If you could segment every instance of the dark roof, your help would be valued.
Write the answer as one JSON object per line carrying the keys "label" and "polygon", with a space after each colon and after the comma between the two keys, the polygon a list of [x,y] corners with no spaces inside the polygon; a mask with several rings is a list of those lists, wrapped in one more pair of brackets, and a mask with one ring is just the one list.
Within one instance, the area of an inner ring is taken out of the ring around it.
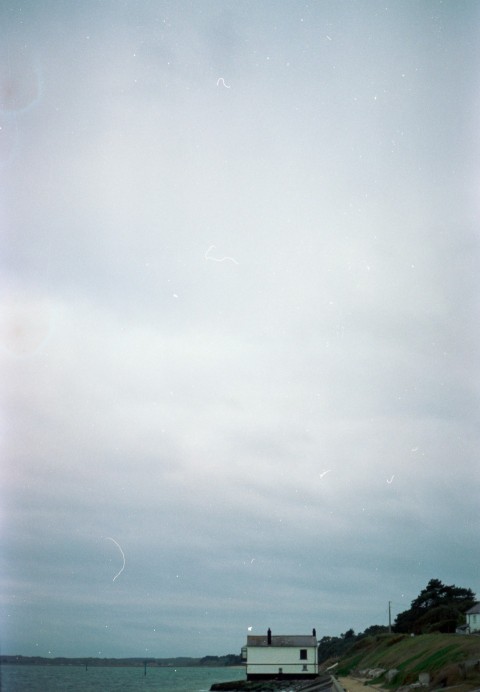
{"label": "dark roof", "polygon": [[[316,636],[308,635],[271,635],[271,647],[317,647],[317,640]],[[268,643],[267,635],[247,635],[247,646],[252,647],[265,647],[269,646]]]}
{"label": "dark roof", "polygon": [[476,603],[473,607],[466,611],[466,614],[480,614],[480,603]]}

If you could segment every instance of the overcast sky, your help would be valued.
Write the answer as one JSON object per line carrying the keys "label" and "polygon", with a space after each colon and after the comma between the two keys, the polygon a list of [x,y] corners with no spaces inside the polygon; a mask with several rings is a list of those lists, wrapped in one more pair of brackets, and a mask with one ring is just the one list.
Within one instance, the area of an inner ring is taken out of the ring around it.
{"label": "overcast sky", "polygon": [[479,592],[479,357],[480,8],[478,2],[457,0],[281,0],[87,0],[3,1],[0,10],[0,164],[2,424],[2,653],[47,656],[163,656],[238,653],[248,632],[332,635],[388,622],[388,600],[395,617],[433,577]]}

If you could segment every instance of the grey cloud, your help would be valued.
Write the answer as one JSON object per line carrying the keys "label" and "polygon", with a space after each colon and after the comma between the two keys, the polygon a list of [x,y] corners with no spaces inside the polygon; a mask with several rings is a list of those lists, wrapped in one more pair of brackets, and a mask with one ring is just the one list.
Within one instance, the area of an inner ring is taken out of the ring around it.
{"label": "grey cloud", "polygon": [[182,3],[127,3],[119,10],[111,3],[26,9],[22,26],[13,9],[1,29],[12,52],[25,45],[16,73],[1,75],[3,94],[34,95],[35,65],[41,65],[41,92],[25,113],[19,99],[14,113],[0,112],[3,193],[1,222],[7,242],[0,327],[3,375],[2,416],[6,434],[3,620],[6,653],[73,655],[201,655],[239,650],[248,628],[298,631],[315,626],[320,636],[387,622],[385,606],[391,599],[399,612],[433,576],[478,590],[474,553],[478,446],[477,307],[478,244],[474,224],[476,46],[472,36],[476,9],[466,2],[461,13],[434,1],[427,6],[324,3],[302,8],[295,3],[208,3],[199,10]]}

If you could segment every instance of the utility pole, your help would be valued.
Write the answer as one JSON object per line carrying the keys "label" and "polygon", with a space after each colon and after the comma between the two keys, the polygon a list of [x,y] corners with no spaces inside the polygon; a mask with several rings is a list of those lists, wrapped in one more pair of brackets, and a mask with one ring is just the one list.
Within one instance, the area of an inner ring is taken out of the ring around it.
{"label": "utility pole", "polygon": [[391,601],[389,601],[388,604],[388,620],[389,624],[388,625],[388,630],[390,634],[391,632]]}

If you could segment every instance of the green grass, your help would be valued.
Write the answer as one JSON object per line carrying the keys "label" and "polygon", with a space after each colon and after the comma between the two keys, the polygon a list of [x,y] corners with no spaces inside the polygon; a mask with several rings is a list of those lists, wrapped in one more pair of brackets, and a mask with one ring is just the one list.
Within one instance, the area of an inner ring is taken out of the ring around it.
{"label": "green grass", "polygon": [[387,670],[396,669],[400,672],[388,686],[382,676],[369,682],[380,683],[387,687],[393,688],[416,681],[420,673],[427,672],[433,677],[448,667],[469,659],[480,659],[480,637],[473,635],[461,635],[433,633],[413,637],[395,634],[380,635],[359,641],[339,662],[338,675],[343,676],[348,675],[353,671],[380,668]]}
{"label": "green grass", "polygon": [[421,672],[426,669],[435,671],[442,667],[448,663],[456,662],[463,659],[461,657],[461,652],[455,644],[452,644],[432,653],[432,654],[422,659],[420,663],[416,665],[413,669],[416,672]]}

